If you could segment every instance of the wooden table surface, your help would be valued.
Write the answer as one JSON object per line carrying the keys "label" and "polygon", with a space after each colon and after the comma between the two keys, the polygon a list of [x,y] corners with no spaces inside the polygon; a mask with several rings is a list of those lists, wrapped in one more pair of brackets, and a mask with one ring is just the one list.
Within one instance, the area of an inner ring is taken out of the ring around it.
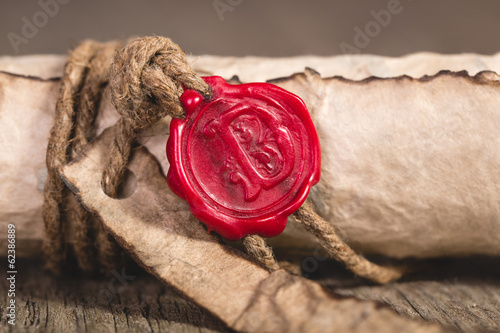
{"label": "wooden table surface", "polygon": [[[91,278],[77,275],[60,277],[53,276],[42,269],[39,260],[30,259],[19,261],[16,288],[17,315],[16,326],[7,325],[6,310],[7,292],[6,283],[2,283],[0,288],[0,306],[1,316],[0,331],[5,332],[222,332],[230,331],[224,324],[196,305],[184,299],[132,264],[126,266],[114,276],[103,278]],[[400,314],[418,320],[439,323],[457,332],[491,332],[500,331],[500,258],[471,258],[456,260],[447,259],[407,263],[417,271],[400,282],[384,286],[371,285],[354,277],[334,262],[321,262],[319,266],[310,276],[341,296],[353,296],[361,299],[374,300],[391,307]]]}

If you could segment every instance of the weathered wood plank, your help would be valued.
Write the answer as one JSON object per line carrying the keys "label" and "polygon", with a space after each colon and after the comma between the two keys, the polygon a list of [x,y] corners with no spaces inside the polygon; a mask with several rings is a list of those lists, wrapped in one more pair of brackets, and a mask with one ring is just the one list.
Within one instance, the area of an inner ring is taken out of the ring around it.
{"label": "weathered wood plank", "polygon": [[[129,280],[120,281],[111,277],[98,279],[78,276],[56,278],[43,271],[37,262],[23,260],[19,269],[16,299],[18,303],[17,326],[7,325],[5,314],[6,304],[6,285],[2,282],[0,289],[1,332],[172,332],[229,332],[225,325],[194,304],[182,298],[170,289],[132,265],[126,267],[125,273]],[[475,258],[462,260],[441,260],[424,264],[423,270],[398,283],[382,286],[366,285],[365,281],[354,278],[334,262],[320,262],[317,271],[310,273],[312,277],[338,294],[376,301],[388,305],[403,316],[428,322],[438,323],[461,332],[500,332],[500,259]]]}
{"label": "weathered wood plank", "polygon": [[115,276],[104,278],[92,278],[81,276],[71,276],[55,277],[43,270],[38,263],[32,260],[24,260],[19,263],[18,278],[16,289],[17,316],[16,326],[7,325],[6,310],[7,293],[6,284],[2,281],[0,288],[0,309],[1,313],[0,332],[154,332],[229,332],[224,324],[199,307],[184,299],[132,264],[124,269],[126,280],[121,274],[117,274],[121,279]]}
{"label": "weathered wood plank", "polygon": [[[398,283],[382,286],[362,286],[346,288],[335,288],[336,293],[346,296],[354,296],[360,299],[371,300],[386,304],[402,315],[415,319],[438,323],[461,332],[481,331],[488,332],[500,332],[500,260],[496,258],[468,258],[470,259],[440,260],[427,262],[422,272],[413,275]],[[328,278],[321,281],[326,285],[333,284],[338,287],[338,281]]]}

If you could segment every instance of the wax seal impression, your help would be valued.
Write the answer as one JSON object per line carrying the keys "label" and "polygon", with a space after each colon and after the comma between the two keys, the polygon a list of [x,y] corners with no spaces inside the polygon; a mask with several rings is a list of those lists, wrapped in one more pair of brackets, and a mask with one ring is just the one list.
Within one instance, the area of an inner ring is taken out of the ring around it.
{"label": "wax seal impression", "polygon": [[298,209],[304,202],[312,186],[320,180],[320,150],[318,136],[305,105],[299,97],[274,85],[266,83],[257,83],[230,85],[221,77],[214,76],[203,78],[211,87],[213,96],[207,101],[196,90],[185,90],[180,99],[186,114],[186,119],[172,119],[170,127],[170,136],[167,143],[167,156],[170,163],[167,181],[173,192],[187,201],[194,216],[207,225],[209,230],[214,230],[226,239],[236,240],[250,234],[258,234],[265,237],[272,237],[281,233],[286,225],[287,217]]}

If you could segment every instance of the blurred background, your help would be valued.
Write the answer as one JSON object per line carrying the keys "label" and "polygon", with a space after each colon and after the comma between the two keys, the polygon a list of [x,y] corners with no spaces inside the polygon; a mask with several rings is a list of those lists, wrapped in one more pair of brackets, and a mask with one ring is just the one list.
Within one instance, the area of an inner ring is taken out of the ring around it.
{"label": "blurred background", "polygon": [[241,56],[250,55],[276,57],[302,55],[333,55],[345,53],[358,53],[397,56],[419,51],[429,51],[443,53],[457,53],[470,52],[490,54],[500,51],[498,34],[500,30],[500,0],[379,0],[365,1],[358,0],[314,1],[286,0],[275,1],[263,0],[141,0],[102,1],[94,0],[2,0],[0,4],[0,55],[51,53],[62,54],[85,38],[91,38],[103,41],[114,39],[125,39],[130,36],[159,35],[170,37],[188,53]]}

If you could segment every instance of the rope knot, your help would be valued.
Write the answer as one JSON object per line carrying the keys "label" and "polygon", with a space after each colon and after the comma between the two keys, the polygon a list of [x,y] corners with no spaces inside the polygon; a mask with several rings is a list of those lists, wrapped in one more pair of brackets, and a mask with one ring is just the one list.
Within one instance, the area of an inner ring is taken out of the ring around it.
{"label": "rope knot", "polygon": [[138,132],[152,125],[167,115],[177,118],[184,117],[184,112],[180,104],[179,98],[183,91],[183,87],[197,90],[208,98],[211,93],[209,85],[193,71],[188,64],[185,54],[180,47],[168,38],[155,36],[134,39],[124,48],[117,53],[110,74],[110,84],[112,103],[125,121],[129,122],[134,131]]}

